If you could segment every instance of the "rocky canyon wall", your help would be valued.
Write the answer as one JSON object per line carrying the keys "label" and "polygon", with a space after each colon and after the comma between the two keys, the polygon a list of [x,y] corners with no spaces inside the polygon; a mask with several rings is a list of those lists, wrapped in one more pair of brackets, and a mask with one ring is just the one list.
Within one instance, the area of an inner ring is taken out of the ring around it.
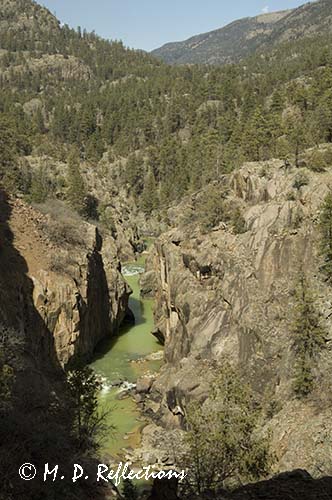
{"label": "rocky canyon wall", "polygon": [[[151,399],[159,402],[158,410],[154,404],[155,417],[167,428],[180,426],[189,400],[206,398],[213,375],[224,360],[228,360],[241,371],[245,380],[249,380],[259,399],[274,410],[266,427],[272,430],[274,450],[277,454],[279,470],[303,467],[316,474],[319,462],[332,463],[327,457],[331,442],[325,438],[331,426],[326,403],[326,386],[330,381],[332,334],[331,314],[332,306],[332,291],[325,283],[319,271],[320,259],[318,252],[319,231],[318,224],[320,207],[332,179],[330,172],[317,174],[306,170],[292,169],[286,170],[280,160],[265,163],[244,165],[239,171],[221,181],[224,191],[226,183],[228,201],[241,207],[247,231],[237,235],[228,224],[222,224],[207,234],[203,234],[198,227],[182,225],[159,238],[149,259],[147,268],[150,287],[155,289],[156,304],[155,315],[157,336],[165,341],[165,365],[151,392]],[[292,389],[295,362],[291,336],[296,280],[301,271],[305,271],[315,294],[327,333],[326,345],[316,366],[315,373],[319,381],[313,398],[306,402],[295,401]],[[180,205],[178,212],[172,215],[180,220],[184,205]],[[299,176],[306,176],[303,185],[298,187]]]}
{"label": "rocky canyon wall", "polygon": [[[57,363],[65,367],[75,360],[90,358],[97,344],[105,337],[116,333],[127,312],[128,298],[131,292],[121,275],[115,242],[111,237],[107,236],[103,239],[96,227],[81,220],[57,220],[48,215],[44,215],[19,200],[8,200],[8,228],[3,236],[3,244],[6,248],[6,238],[10,237],[12,249],[24,268],[20,274],[24,276],[24,285],[13,270],[13,262],[3,260],[3,266],[7,267],[11,293],[6,290],[6,286],[1,287],[3,311],[6,317],[6,324],[12,324],[14,328],[25,332],[30,338],[30,343],[38,352],[37,343],[46,342],[53,346]],[[30,311],[35,311],[39,317],[39,321],[29,321]],[[44,353],[47,360],[47,351],[52,351],[50,346]],[[16,262],[16,270],[20,266]]]}

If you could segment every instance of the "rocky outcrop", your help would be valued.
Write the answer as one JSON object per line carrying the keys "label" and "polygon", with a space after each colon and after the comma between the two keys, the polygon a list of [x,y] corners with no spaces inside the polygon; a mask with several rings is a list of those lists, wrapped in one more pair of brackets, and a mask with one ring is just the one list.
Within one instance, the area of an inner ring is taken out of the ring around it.
{"label": "rocky outcrop", "polygon": [[146,261],[146,268],[149,270],[142,274],[139,279],[140,291],[140,295],[144,298],[153,298],[157,292],[158,286],[158,279],[156,271],[153,267],[153,262],[150,266],[150,260],[152,256],[148,255]]}
{"label": "rocky outcrop", "polygon": [[[20,201],[11,199],[0,188],[0,350],[1,396],[0,457],[2,481],[0,491],[0,497],[7,500],[22,498],[30,499],[62,496],[69,497],[73,495],[83,499],[121,498],[111,485],[97,486],[95,480],[98,463],[92,453],[81,453],[74,431],[74,402],[69,396],[63,365],[77,355],[87,355],[100,334],[111,334],[113,330],[104,328],[115,327],[115,321],[120,319],[125,308],[128,291],[116,271],[111,275],[106,263],[107,239],[103,250],[101,239],[93,226],[83,224],[77,230],[84,240],[86,246],[90,240],[90,246],[85,248],[81,242],[81,251],[71,243],[56,244],[50,236],[50,220]],[[60,485],[45,482],[40,472],[32,482],[19,482],[17,472],[23,460],[35,465],[37,471],[42,471],[50,456],[55,463],[60,463],[64,475]],[[70,248],[81,267],[74,275],[72,271],[78,264],[56,272],[51,270],[52,256],[68,253]],[[80,463],[88,475],[87,481],[71,490],[73,465],[76,461]],[[77,319],[81,328],[72,336]],[[102,300],[99,309],[96,300]],[[75,228],[71,226],[71,238]],[[102,295],[107,287],[108,295]],[[112,276],[115,282],[108,281]],[[116,299],[119,304],[115,310]]]}
{"label": "rocky outcrop", "polygon": [[[213,498],[217,500],[292,500],[296,499],[307,500],[330,500],[332,492],[332,479],[327,477],[319,480],[314,480],[305,470],[294,470],[292,472],[281,474],[267,481],[263,481],[255,484],[251,484],[240,488],[232,492],[221,491],[217,493],[201,497],[189,497],[189,500],[203,500],[207,498]],[[175,500],[180,498],[177,494],[176,483],[173,487],[164,482],[156,480],[153,488],[153,492],[148,500]]]}
{"label": "rocky outcrop", "polygon": [[65,219],[60,214],[58,219],[44,215],[23,203],[17,200],[11,203],[12,211],[9,223],[15,239],[15,246],[27,263],[27,273],[33,284],[32,293],[33,304],[47,329],[52,335],[58,360],[63,367],[78,359],[89,359],[98,343],[105,337],[116,333],[126,314],[128,307],[128,298],[131,292],[119,271],[120,265],[117,259],[117,249],[113,240],[108,235],[103,239],[96,227],[80,220]]}
{"label": "rocky outcrop", "polygon": [[[259,398],[275,408],[276,414],[270,424],[273,431],[273,443],[282,470],[303,466],[303,456],[310,472],[316,475],[323,447],[327,453],[326,431],[332,432],[331,424],[320,405],[311,401],[301,405],[294,404],[292,388],[294,361],[291,333],[292,311],[295,283],[300,270],[305,270],[317,297],[317,302],[326,320],[325,325],[328,332],[327,345],[317,365],[317,374],[320,378],[322,388],[329,377],[332,355],[331,290],[327,287],[319,273],[318,236],[317,224],[320,206],[332,180],[331,173],[315,174],[309,171],[285,170],[282,162],[273,161],[261,164],[247,164],[228,178],[221,181],[223,189],[227,181],[229,203],[240,204],[247,229],[244,234],[236,234],[226,223],[208,234],[202,234],[198,228],[180,228],[169,232],[158,239],[147,271],[157,273],[157,285],[155,319],[159,335],[165,339],[165,365],[152,388],[151,398],[161,403],[157,414],[165,426],[180,425],[189,399],[206,399],[209,388],[209,374],[213,375],[224,358],[231,361],[251,384]],[[308,430],[309,423],[314,417],[316,424]],[[300,188],[298,181],[300,175],[305,181]],[[301,445],[306,446],[301,454]],[[317,388],[321,396],[323,389]]]}

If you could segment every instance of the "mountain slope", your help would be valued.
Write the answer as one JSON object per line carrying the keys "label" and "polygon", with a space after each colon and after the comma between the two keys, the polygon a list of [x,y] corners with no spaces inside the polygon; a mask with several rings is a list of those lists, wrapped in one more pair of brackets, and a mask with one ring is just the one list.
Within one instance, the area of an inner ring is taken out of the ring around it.
{"label": "mountain slope", "polygon": [[316,34],[331,33],[332,29],[332,0],[321,0],[303,5],[296,9],[261,15],[255,17],[238,20],[220,29],[195,36],[183,42],[169,43],[153,51],[152,54],[164,61],[173,64],[194,64],[198,63],[215,64],[222,64],[236,62],[258,50],[269,49],[279,43],[296,39]]}

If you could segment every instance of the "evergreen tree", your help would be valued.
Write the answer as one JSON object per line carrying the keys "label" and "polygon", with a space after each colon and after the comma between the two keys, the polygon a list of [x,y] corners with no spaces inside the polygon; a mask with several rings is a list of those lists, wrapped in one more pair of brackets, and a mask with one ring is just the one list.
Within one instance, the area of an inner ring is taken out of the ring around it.
{"label": "evergreen tree", "polygon": [[86,147],[86,155],[88,160],[94,161],[98,162],[102,157],[104,150],[104,146],[102,138],[99,130],[96,131],[96,132],[91,135],[87,142]]}
{"label": "evergreen tree", "polygon": [[139,156],[134,153],[129,156],[125,169],[124,179],[129,185],[133,192],[135,196],[139,196],[142,192],[144,185],[143,179],[144,179],[143,159]]}
{"label": "evergreen tree", "polygon": [[317,357],[325,345],[325,331],[321,324],[321,317],[319,312],[316,307],[315,300],[305,275],[301,272],[296,290],[296,301],[294,309],[292,329],[293,343],[293,348],[296,358],[295,371],[294,392],[299,398],[307,396],[312,391],[314,383],[314,377],[313,373]]}
{"label": "evergreen tree", "polygon": [[258,161],[264,159],[264,150],[267,144],[268,139],[267,130],[268,132],[267,121],[261,108],[257,108],[251,118],[246,125],[242,139],[242,147],[246,155],[249,160]]}
{"label": "evergreen tree", "polygon": [[271,105],[271,110],[274,115],[279,114],[283,111],[285,104],[285,98],[282,92],[278,89],[273,93]]}
{"label": "evergreen tree", "polygon": [[44,120],[43,113],[40,107],[38,107],[35,113],[33,118],[34,120],[37,133],[44,134],[46,131]]}
{"label": "evergreen tree", "polygon": [[70,152],[68,159],[68,171],[67,182],[68,186],[67,193],[67,198],[70,204],[76,211],[82,215],[84,214],[85,208],[86,193],[84,181],[80,172],[80,164],[79,153],[77,149],[73,147]]}
{"label": "evergreen tree", "polygon": [[153,172],[150,170],[148,173],[144,183],[144,188],[141,197],[141,206],[144,212],[150,215],[152,211],[157,208],[158,204],[158,195],[157,188]]}
{"label": "evergreen tree", "polygon": [[97,447],[100,434],[105,432],[106,428],[105,423],[105,419],[109,412],[100,412],[99,408],[98,397],[101,387],[101,382],[97,379],[96,375],[90,367],[86,366],[85,367],[69,371],[67,377],[69,389],[72,400],[72,410],[74,418],[74,430],[78,445],[81,450],[86,451]]}
{"label": "evergreen tree", "polygon": [[15,164],[17,157],[16,147],[15,140],[15,132],[13,127],[9,120],[3,115],[0,115],[0,181],[5,187],[9,187],[10,189],[14,189],[16,179],[15,170]]}
{"label": "evergreen tree", "polygon": [[328,89],[320,99],[320,103],[317,110],[317,116],[318,126],[322,137],[328,142],[332,142],[332,89]]}
{"label": "evergreen tree", "polygon": [[29,195],[31,201],[37,203],[43,203],[46,199],[49,193],[50,186],[49,181],[47,177],[45,167],[40,166],[37,171],[33,173],[32,178],[30,192],[30,197]]}
{"label": "evergreen tree", "polygon": [[221,191],[220,187],[211,185],[205,189],[204,194],[200,200],[197,207],[197,215],[202,229],[205,233],[210,230],[217,225],[223,220],[227,220],[224,200],[222,191]]}
{"label": "evergreen tree", "polygon": [[320,221],[320,230],[321,234],[320,247],[320,251],[324,261],[321,268],[329,284],[332,284],[332,192],[329,192],[326,196],[323,204],[321,208]]}
{"label": "evergreen tree", "polygon": [[303,149],[306,143],[306,129],[304,123],[303,116],[299,108],[293,108],[286,114],[284,126],[287,140],[290,147],[290,152],[295,158],[295,164],[298,168],[299,157],[300,153]]}
{"label": "evergreen tree", "polygon": [[203,494],[207,492],[214,492],[224,487],[227,481],[241,481],[259,478],[267,474],[271,464],[271,458],[268,441],[255,435],[255,430],[258,424],[260,412],[255,403],[251,389],[240,377],[238,373],[225,362],[220,374],[210,390],[209,398],[203,403],[193,403],[188,407],[186,418],[188,430],[186,440],[189,447],[189,453],[184,461],[187,466],[187,483],[190,489],[190,493]]}

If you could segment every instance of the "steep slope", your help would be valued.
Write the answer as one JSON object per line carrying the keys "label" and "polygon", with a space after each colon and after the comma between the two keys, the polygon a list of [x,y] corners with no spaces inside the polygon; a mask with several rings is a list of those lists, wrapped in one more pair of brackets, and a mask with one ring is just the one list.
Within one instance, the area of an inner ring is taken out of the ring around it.
{"label": "steep slope", "polygon": [[[105,491],[100,491],[92,478],[81,485],[72,486],[72,471],[74,462],[85,463],[93,479],[97,469],[93,454],[83,456],[74,436],[73,407],[62,366],[76,355],[88,355],[100,335],[110,333],[100,328],[103,321],[109,323],[121,318],[121,312],[125,308],[128,291],[114,271],[112,277],[115,281],[110,285],[119,296],[119,311],[117,319],[114,310],[111,311],[111,296],[97,297],[98,290],[106,292],[96,281],[102,273],[101,255],[98,248],[90,248],[88,255],[76,254],[74,245],[69,249],[66,244],[56,245],[49,238],[44,226],[50,222],[41,214],[17,200],[10,198],[0,189],[0,359],[1,381],[0,471],[1,477],[0,500],[28,499],[64,497],[72,500],[78,496],[85,499],[109,497]],[[77,255],[76,276],[73,270],[50,272],[49,264],[53,256],[70,250]],[[42,472],[49,461],[55,464],[60,463],[64,478],[57,483],[44,481]],[[24,461],[34,464],[38,472],[36,478],[29,482],[19,478],[18,471]],[[83,328],[90,319],[95,325],[79,338],[78,321]],[[105,311],[110,311],[109,317],[105,319]],[[99,319],[93,314],[102,314]],[[84,293],[87,287],[87,301]]]}
{"label": "steep slope", "polygon": [[195,36],[183,42],[170,43],[153,51],[152,54],[164,61],[173,64],[223,64],[236,62],[260,50],[267,50],[280,43],[316,34],[331,33],[332,29],[331,0],[320,0],[316,2],[311,2],[293,10],[277,12],[239,20],[219,29],[203,34]]}
{"label": "steep slope", "polygon": [[[36,20],[39,15],[39,7],[29,0],[10,0],[11,9],[2,15],[7,27],[0,30],[0,61],[1,101],[0,128],[9,145],[6,150],[17,150],[17,156],[24,157],[23,162],[0,160],[0,178],[8,182],[8,190],[30,198],[53,198],[68,199],[68,159],[72,148],[76,149],[80,168],[93,209],[90,216],[103,222],[111,228],[130,217],[145,230],[163,228],[163,224],[149,224],[148,219],[160,220],[160,212],[175,200],[237,167],[245,160],[266,159],[286,155],[293,156],[297,151],[331,139],[329,109],[329,67],[332,56],[330,38],[322,36],[279,45],[273,50],[246,60],[245,64],[217,67],[193,66],[170,67],[141,52],[126,49],[119,43],[105,41],[95,35],[58,26],[49,12],[49,34],[43,30],[45,10],[40,10],[41,22],[30,25],[34,5]],[[274,26],[288,18],[288,13],[258,19]],[[301,122],[301,129],[297,128],[298,139],[294,137],[296,122]],[[28,16],[18,15],[22,4]],[[25,30],[21,29],[21,16],[27,24]],[[135,227],[129,228],[126,234],[137,233]],[[36,197],[36,183],[40,193]]]}
{"label": "steep slope", "polygon": [[[26,263],[27,275],[33,284],[31,297],[35,308],[52,337],[58,363],[65,366],[79,359],[89,359],[93,353],[95,346],[105,337],[116,333],[126,314],[130,290],[119,272],[120,266],[117,256],[117,247],[114,240],[108,234],[103,238],[96,227],[83,221],[78,217],[65,210],[62,216],[46,215],[18,200],[10,199],[11,214],[8,222],[13,238],[13,244]],[[24,323],[24,311],[17,315]],[[24,296],[29,291],[21,291]]]}
{"label": "steep slope", "polygon": [[[160,401],[160,407],[156,414],[165,427],[181,427],[188,402],[192,399],[204,400],[208,392],[211,378],[208,374],[217,371],[225,359],[233,363],[255,390],[258,398],[266,405],[267,418],[266,425],[272,430],[274,450],[278,459],[277,470],[290,470],[294,468],[305,468],[313,474],[331,472],[330,439],[325,438],[331,432],[330,401],[325,387],[329,386],[331,368],[331,291],[319,270],[320,266],[318,221],[321,205],[331,183],[331,172],[316,174],[309,171],[284,170],[282,162],[276,160],[263,164],[249,163],[219,184],[220,193],[228,186],[230,204],[241,204],[247,230],[239,235],[225,222],[208,234],[202,234],[196,225],[186,227],[183,223],[178,229],[162,236],[156,243],[154,252],[149,261],[148,271],[157,283],[155,320],[158,330],[155,334],[164,338],[166,364],[153,387],[151,409],[156,411],[155,401]],[[297,401],[293,391],[295,358],[293,348],[292,328],[295,304],[294,291],[301,270],[306,273],[321,312],[326,333],[326,345],[315,365],[314,373],[318,380],[314,393],[308,400]],[[306,179],[301,188],[295,188],[299,175]],[[185,209],[184,205],[176,209],[180,218]]]}
{"label": "steep slope", "polygon": [[[66,58],[74,58],[84,64],[89,69],[89,77],[93,79],[101,77],[110,80],[127,75],[127,70],[129,66],[134,74],[140,64],[157,64],[152,57],[142,51],[127,50],[122,43],[103,40],[95,34],[72,29],[67,25],[62,26],[60,22],[50,11],[33,0],[3,0],[0,16],[0,46],[4,51],[13,52],[24,51],[19,56],[20,62],[24,67],[24,62],[32,59],[37,66],[36,73],[38,69],[38,58],[49,56],[57,56],[62,58],[62,64],[66,65]],[[120,66],[126,66],[125,70]]]}
{"label": "steep slope", "polygon": [[153,51],[152,54],[167,63],[176,64],[186,64],[201,63],[205,64],[226,63],[234,62],[250,54],[257,49],[265,38],[272,33],[274,26],[279,20],[288,15],[289,11],[275,13],[262,15],[251,18],[245,18],[234,22],[223,28],[195,36],[185,41],[169,43]]}

